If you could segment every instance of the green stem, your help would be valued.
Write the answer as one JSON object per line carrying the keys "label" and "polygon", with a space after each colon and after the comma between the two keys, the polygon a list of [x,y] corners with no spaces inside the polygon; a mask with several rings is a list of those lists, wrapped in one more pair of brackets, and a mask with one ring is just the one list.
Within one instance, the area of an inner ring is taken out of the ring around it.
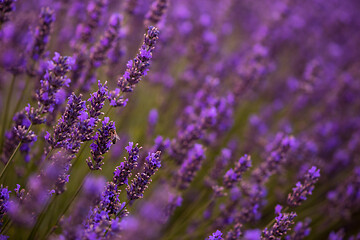
{"label": "green stem", "polygon": [[[5,166],[0,174],[0,179],[2,178],[6,170],[12,161],[17,152],[20,147],[22,143],[22,140],[20,140],[20,142],[18,144],[16,148],[10,157]],[[32,126],[32,123],[27,130],[27,133],[26,131],[25,136],[28,134]]]}
{"label": "green stem", "polygon": [[22,101],[23,100],[25,95],[25,90],[26,92],[30,82],[30,78],[28,75],[25,81],[25,85],[21,93],[20,94],[20,98],[18,100],[12,113],[11,116],[14,116],[16,112],[18,112],[20,108]]}
{"label": "green stem", "polygon": [[35,224],[28,238],[29,239],[35,239],[35,236],[38,229],[41,225],[42,222],[45,217],[45,214],[53,203],[55,201],[52,201],[56,198],[57,194],[55,197],[53,197],[47,201],[46,205],[43,209],[39,215]]}
{"label": "green stem", "polygon": [[[47,239],[50,235],[56,228],[62,216],[65,215],[68,210],[72,204],[73,202],[80,192],[82,188],[86,178],[90,173],[89,171],[83,179],[81,183],[73,196],[68,203],[65,208],[58,217],[54,225],[45,235],[44,239]],[[89,170],[90,172],[90,169]]]}
{"label": "green stem", "polygon": [[5,104],[3,114],[3,118],[1,131],[0,135],[2,138],[1,137],[0,153],[2,153],[3,146],[4,142],[4,137],[5,129],[7,125],[8,112],[10,103],[10,101],[14,87],[16,78],[16,75],[13,75],[11,81],[10,87],[7,98]]}

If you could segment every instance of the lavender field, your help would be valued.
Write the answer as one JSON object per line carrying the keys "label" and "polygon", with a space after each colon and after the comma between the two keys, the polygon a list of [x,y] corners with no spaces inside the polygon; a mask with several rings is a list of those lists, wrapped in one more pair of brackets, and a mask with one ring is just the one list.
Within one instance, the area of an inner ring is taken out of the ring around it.
{"label": "lavender field", "polygon": [[0,0],[0,239],[63,240],[121,239],[126,240],[299,240],[303,239],[360,240],[360,1],[356,0],[180,0]]}

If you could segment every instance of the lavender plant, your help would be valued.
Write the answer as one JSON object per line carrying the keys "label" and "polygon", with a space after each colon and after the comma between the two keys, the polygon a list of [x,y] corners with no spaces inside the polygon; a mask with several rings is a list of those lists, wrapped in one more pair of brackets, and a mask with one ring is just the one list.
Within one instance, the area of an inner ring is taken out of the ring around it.
{"label": "lavender plant", "polygon": [[249,1],[132,0],[120,1],[96,0],[54,1],[50,0],[34,1],[0,0],[0,239],[139,239],[150,240],[221,239],[232,240],[245,239],[358,239],[360,215],[360,91],[359,50],[360,34],[359,1],[324,0],[308,1],[267,0]]}

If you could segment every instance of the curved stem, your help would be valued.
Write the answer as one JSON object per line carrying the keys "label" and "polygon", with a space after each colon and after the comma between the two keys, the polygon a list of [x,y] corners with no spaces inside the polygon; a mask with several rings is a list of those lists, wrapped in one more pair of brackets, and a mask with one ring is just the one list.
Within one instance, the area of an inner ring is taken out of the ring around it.
{"label": "curved stem", "polygon": [[[20,147],[22,143],[22,140],[20,140],[20,141],[12,154],[7,162],[5,166],[0,174],[0,179],[2,178],[6,170],[12,161],[17,152]],[[26,134],[25,134],[26,136],[29,132],[32,126],[32,123],[27,130]]]}

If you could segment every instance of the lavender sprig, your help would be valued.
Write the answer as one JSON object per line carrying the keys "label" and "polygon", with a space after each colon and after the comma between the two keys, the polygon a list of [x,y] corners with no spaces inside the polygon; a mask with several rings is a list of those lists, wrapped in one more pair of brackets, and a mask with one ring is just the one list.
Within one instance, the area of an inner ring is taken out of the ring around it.
{"label": "lavender sprig", "polygon": [[208,240],[223,240],[222,236],[222,232],[219,230],[217,230],[217,231],[212,234],[212,235],[205,239]]}
{"label": "lavender sprig", "polygon": [[30,55],[32,59],[36,61],[40,59],[44,53],[46,46],[49,41],[49,37],[52,23],[55,21],[54,11],[47,7],[41,9],[40,20],[39,26],[36,29],[34,42],[32,46]]}
{"label": "lavender sprig", "polygon": [[78,97],[73,93],[69,98],[65,112],[59,120],[57,124],[54,128],[54,133],[52,137],[48,132],[44,139],[50,144],[51,149],[65,147],[71,138],[72,128],[78,120],[79,117],[86,108],[85,101],[80,100],[82,96],[81,93]]}
{"label": "lavender sprig", "polygon": [[127,100],[123,99],[121,93],[132,92],[137,83],[141,80],[141,77],[146,76],[148,69],[149,71],[150,61],[152,57],[152,52],[154,51],[156,43],[159,37],[159,32],[157,28],[153,26],[149,27],[147,32],[144,36],[144,40],[143,44],[139,50],[139,52],[134,60],[130,60],[127,64],[127,68],[124,75],[119,79],[117,84],[119,88],[118,88],[111,92],[109,97],[110,105],[116,107],[121,106],[125,106]]}
{"label": "lavender sprig", "polygon": [[137,162],[139,158],[139,151],[142,147],[139,148],[137,143],[134,147],[133,142],[129,142],[129,144],[125,149],[127,150],[128,154],[129,155],[127,159],[125,157],[125,161],[121,162],[121,164],[116,168],[114,172],[113,181],[117,186],[121,186],[125,184],[128,184],[128,178],[131,177],[131,171],[135,168],[137,167]]}
{"label": "lavender sprig", "polygon": [[161,20],[168,6],[168,0],[155,0],[151,6],[151,7],[150,11],[146,14],[144,23],[145,27],[152,25],[156,26]]}
{"label": "lavender sprig", "polygon": [[193,148],[189,151],[187,159],[184,161],[177,173],[174,184],[181,190],[182,190],[186,189],[193,180],[194,177],[197,172],[200,168],[203,160],[205,159],[205,155],[203,146],[200,144],[195,144]]}
{"label": "lavender sprig", "polygon": [[157,151],[156,153],[151,153],[146,157],[145,166],[142,172],[137,174],[131,182],[127,189],[127,193],[129,200],[135,200],[141,198],[143,198],[143,194],[152,180],[151,181],[151,176],[155,174],[156,172],[161,166],[160,156],[161,152]]}
{"label": "lavender sprig", "polygon": [[287,202],[289,206],[293,207],[301,205],[302,202],[307,199],[307,196],[312,194],[313,188],[314,190],[314,185],[318,180],[320,176],[320,170],[313,166],[308,171],[304,178],[304,182],[302,184],[300,181],[296,183],[296,187],[294,188],[292,193],[289,193]]}
{"label": "lavender sprig", "polygon": [[28,117],[33,124],[39,124],[44,123],[45,119],[41,116],[46,113],[53,112],[54,108],[59,102],[57,95],[60,89],[64,86],[68,86],[71,80],[65,75],[71,70],[73,63],[73,58],[65,56],[61,56],[59,53],[55,52],[55,56],[49,62],[45,73],[42,80],[40,82],[40,88],[36,92],[36,97],[38,107],[34,108],[29,105],[25,108],[25,113],[26,111]]}
{"label": "lavender sprig", "polygon": [[102,127],[98,131],[94,137],[94,142],[90,145],[91,149],[91,153],[92,157],[88,158],[86,162],[91,170],[101,170],[101,167],[104,163],[101,161],[104,159],[103,155],[107,152],[108,152],[113,141],[116,133],[115,123],[114,122],[109,120],[109,117],[105,117],[103,121],[102,122]]}
{"label": "lavender sprig", "polygon": [[3,187],[3,185],[1,185],[0,190],[0,227],[2,227],[3,223],[3,218],[6,213],[7,213],[9,205],[9,196],[10,192],[7,187]]}
{"label": "lavender sprig", "polygon": [[275,214],[277,215],[275,218],[275,223],[269,228],[265,228],[263,232],[263,236],[261,236],[261,239],[264,240],[274,239],[279,239],[287,234],[287,232],[292,229],[290,228],[294,223],[294,218],[296,217],[296,213],[292,212],[288,213],[281,213],[282,207],[281,205],[277,205],[275,208]]}
{"label": "lavender sprig", "polygon": [[230,168],[232,169],[228,170],[224,176],[224,181],[223,179],[224,185],[225,187],[229,189],[233,187],[235,183],[239,181],[246,170],[251,167],[251,157],[247,155],[242,156],[239,160],[235,165],[234,169]]}

